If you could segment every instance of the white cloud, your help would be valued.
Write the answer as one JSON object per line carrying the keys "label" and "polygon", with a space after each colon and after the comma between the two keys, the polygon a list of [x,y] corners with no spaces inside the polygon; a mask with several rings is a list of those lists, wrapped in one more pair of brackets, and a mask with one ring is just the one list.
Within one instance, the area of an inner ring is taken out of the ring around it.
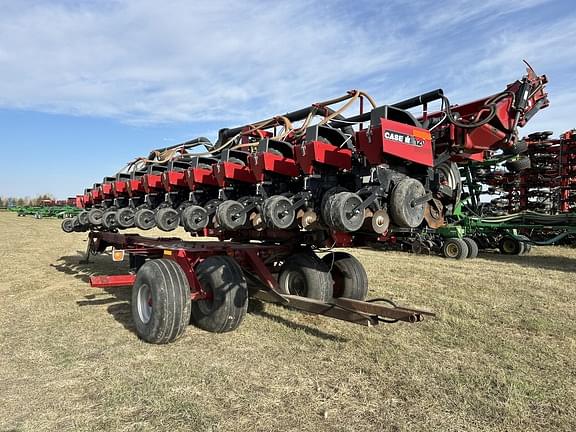
{"label": "white cloud", "polygon": [[132,121],[178,121],[241,118],[254,109],[252,102],[258,100],[262,111],[302,102],[344,91],[338,84],[344,79],[350,80],[398,65],[399,53],[410,45],[401,46],[391,34],[371,35],[366,30],[342,27],[342,17],[332,10],[301,1],[276,3],[219,1],[203,2],[174,1],[160,6],[158,2],[146,0],[119,2],[104,10],[41,4],[3,14],[0,19],[0,102],[2,106],[111,117]]}
{"label": "white cloud", "polygon": [[[509,82],[521,76],[523,57],[535,62],[539,71],[556,68],[561,51],[550,49],[575,37],[573,26],[547,28],[549,22],[520,28],[513,20],[513,14],[541,4],[542,0],[476,1],[415,2],[380,3],[362,2],[352,8],[349,3],[296,0],[285,2],[215,0],[211,1],[188,1],[119,0],[115,1],[40,2],[36,1],[0,2],[0,107],[106,117],[134,123],[215,121],[233,127],[234,122],[249,121],[344,93],[350,85],[374,93],[380,103],[390,102],[438,87],[445,87],[452,100],[459,103],[500,91]],[[482,27],[475,45],[461,45],[456,35],[479,23]],[[509,25],[495,25],[504,17]],[[568,42],[573,57],[575,44]]]}

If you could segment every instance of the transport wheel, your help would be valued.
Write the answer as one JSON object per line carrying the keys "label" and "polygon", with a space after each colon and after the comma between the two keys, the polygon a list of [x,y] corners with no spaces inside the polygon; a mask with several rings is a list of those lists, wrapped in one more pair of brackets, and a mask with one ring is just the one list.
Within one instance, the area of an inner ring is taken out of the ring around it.
{"label": "transport wheel", "polygon": [[194,232],[199,231],[205,228],[208,224],[209,219],[207,211],[203,208],[199,206],[193,205],[189,206],[182,211],[181,216],[182,223],[184,227],[187,231]]}
{"label": "transport wheel", "polygon": [[354,232],[361,228],[364,222],[364,211],[355,211],[356,207],[362,204],[362,200],[360,196],[351,192],[340,192],[329,200],[329,218],[331,227],[338,231],[349,232]]}
{"label": "transport wheel", "polygon": [[248,292],[247,283],[240,266],[232,257],[221,255],[209,257],[196,266],[195,271],[203,290],[213,298],[192,302],[192,322],[199,327],[207,331],[218,333],[228,332],[236,329],[245,317],[248,306]]}
{"label": "transport wheel", "polygon": [[442,247],[442,251],[445,257],[447,258],[461,260],[467,258],[468,254],[468,247],[465,241],[461,239],[457,238],[452,238],[445,241]]}
{"label": "transport wheel", "polygon": [[498,246],[501,253],[507,255],[519,255],[523,253],[525,248],[523,243],[519,241],[514,238],[507,236],[501,238]]}
{"label": "transport wheel", "polygon": [[516,236],[520,239],[526,241],[522,243],[524,247],[524,251],[522,253],[523,255],[527,255],[530,254],[533,245],[530,242],[529,244],[530,240],[527,236],[521,235]]}
{"label": "transport wheel", "polygon": [[132,315],[138,336],[148,342],[158,344],[163,344],[171,342],[181,337],[190,321],[191,302],[190,297],[190,288],[186,275],[180,266],[174,261],[166,259],[154,259],[144,263],[137,272],[136,279],[132,289],[131,305]]}
{"label": "transport wheel", "polygon": [[149,209],[140,209],[136,211],[135,216],[134,222],[136,227],[143,230],[148,230],[154,228],[156,224],[154,212]]}
{"label": "transport wheel", "polygon": [[104,212],[102,209],[98,208],[94,208],[88,211],[88,220],[91,225],[97,226],[101,225]]}
{"label": "transport wheel", "polygon": [[478,255],[479,249],[478,245],[474,239],[468,237],[464,237],[463,240],[466,244],[468,247],[468,251],[467,258],[471,258],[469,259],[476,258]]}
{"label": "transport wheel", "polygon": [[69,233],[74,232],[74,220],[71,218],[67,218],[62,221],[61,226],[62,229],[65,233]]}
{"label": "transport wheel", "polygon": [[296,215],[295,209],[291,209],[292,203],[286,196],[276,195],[265,200],[263,206],[263,218],[266,225],[271,228],[283,229],[287,229],[291,227],[295,221]]}
{"label": "transport wheel", "polygon": [[112,229],[115,227],[116,221],[116,211],[112,210],[111,210],[104,212],[102,219],[102,226],[107,229]]}
{"label": "transport wheel", "polygon": [[116,216],[116,223],[120,228],[125,229],[130,228],[134,226],[135,218],[135,211],[131,208],[127,207],[121,209],[117,211]]}
{"label": "transport wheel", "polygon": [[407,178],[400,181],[394,188],[391,194],[390,201],[390,214],[392,219],[399,227],[410,228],[415,228],[419,226],[424,219],[425,209],[425,202],[414,206],[412,202],[416,199],[423,197],[426,193],[424,186],[418,180],[411,178]]}
{"label": "transport wheel", "polygon": [[163,231],[172,231],[178,227],[180,223],[180,215],[175,209],[171,208],[162,208],[157,211],[155,215],[155,219],[157,227]]}
{"label": "transport wheel", "polygon": [[321,260],[326,264],[330,270],[331,275],[334,281],[333,297],[342,297],[359,300],[365,300],[368,292],[368,278],[364,266],[353,256],[344,252],[338,252],[325,255]]}
{"label": "transport wheel", "polygon": [[88,215],[88,211],[84,211],[86,210],[82,211],[77,215],[78,217],[78,221],[79,221],[81,225],[88,225],[89,223]]}
{"label": "transport wheel", "polygon": [[221,203],[216,210],[216,220],[222,229],[231,231],[239,229],[246,224],[247,218],[247,214],[243,211],[244,207],[240,202],[232,200],[228,200]]}
{"label": "transport wheel", "polygon": [[298,253],[287,258],[281,269],[279,277],[279,284],[281,293],[296,295],[316,299],[325,302],[330,300],[333,296],[333,288],[334,282],[330,273],[330,270],[325,263],[312,253]]}

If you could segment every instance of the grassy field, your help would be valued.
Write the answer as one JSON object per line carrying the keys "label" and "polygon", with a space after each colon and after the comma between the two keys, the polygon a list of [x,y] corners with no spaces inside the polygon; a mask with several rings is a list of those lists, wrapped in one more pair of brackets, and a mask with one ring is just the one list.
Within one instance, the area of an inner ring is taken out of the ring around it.
{"label": "grassy field", "polygon": [[422,323],[385,325],[370,329],[269,305],[254,305],[238,332],[215,336],[190,326],[184,338],[165,347],[145,344],[134,335],[129,308],[130,289],[96,290],[87,286],[88,275],[127,271],[125,266],[113,264],[108,256],[97,256],[93,265],[79,265],[80,256],[86,245],[86,234],[63,234],[57,220],[36,220],[0,212],[0,431],[59,431],[63,430],[164,431],[332,431],[571,431],[576,430],[576,282],[576,249],[553,247],[536,249],[530,257],[504,257],[486,253],[476,260],[460,262],[393,252],[357,251],[356,256],[367,266],[372,296],[384,296],[408,305],[426,307],[439,315]]}

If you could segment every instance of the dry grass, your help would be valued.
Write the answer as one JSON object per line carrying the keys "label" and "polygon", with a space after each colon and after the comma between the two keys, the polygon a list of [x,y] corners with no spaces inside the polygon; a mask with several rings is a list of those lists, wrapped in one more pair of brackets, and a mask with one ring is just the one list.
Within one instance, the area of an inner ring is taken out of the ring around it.
{"label": "dry grass", "polygon": [[576,403],[574,361],[576,357],[574,284],[576,249],[538,247],[533,256],[508,258],[486,254],[474,261],[462,262],[390,252],[356,251],[368,268],[372,296],[385,296],[412,305],[428,306],[438,313],[438,318],[414,325],[398,324],[369,329],[316,316],[306,315],[271,305],[254,309],[237,332],[214,336],[191,326],[183,340],[165,347],[145,344],[133,334],[128,302],[130,289],[99,291],[87,287],[87,274],[126,271],[102,256],[91,266],[78,265],[86,234],[62,234],[57,221],[23,218],[0,212],[0,431],[112,430],[116,431],[165,430],[235,431],[272,430],[399,431],[411,429],[442,431],[576,430]]}

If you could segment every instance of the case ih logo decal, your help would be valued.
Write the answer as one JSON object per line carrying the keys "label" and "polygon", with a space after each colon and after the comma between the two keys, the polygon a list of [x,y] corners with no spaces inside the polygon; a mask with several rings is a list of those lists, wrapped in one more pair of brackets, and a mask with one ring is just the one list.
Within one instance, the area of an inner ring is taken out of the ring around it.
{"label": "case ih logo decal", "polygon": [[391,141],[395,141],[401,143],[421,147],[424,145],[424,139],[415,137],[414,136],[401,133],[390,130],[386,130],[384,133],[384,138]]}

